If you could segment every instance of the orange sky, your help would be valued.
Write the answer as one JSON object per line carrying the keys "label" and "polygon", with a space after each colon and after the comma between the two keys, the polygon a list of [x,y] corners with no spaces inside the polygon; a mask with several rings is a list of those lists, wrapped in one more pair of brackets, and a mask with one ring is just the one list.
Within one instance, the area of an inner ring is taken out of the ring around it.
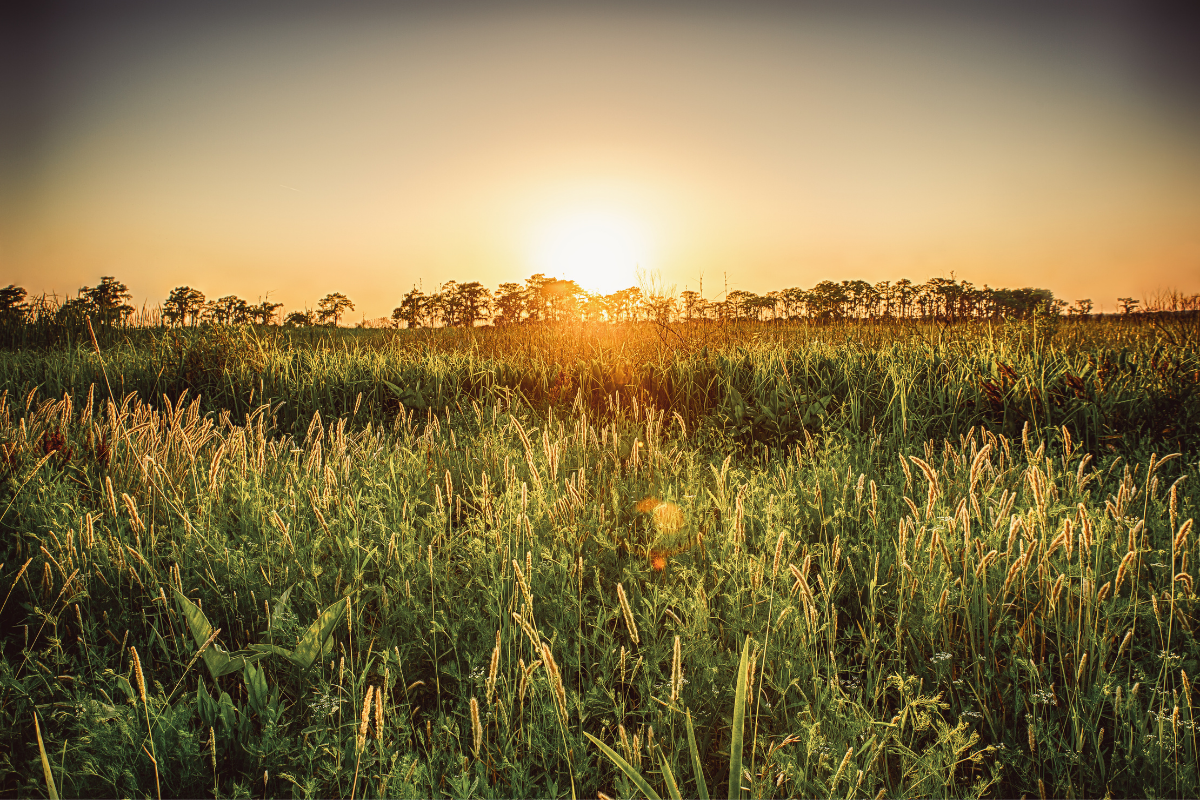
{"label": "orange sky", "polygon": [[836,13],[827,6],[731,10],[579,5],[433,13],[404,7],[386,11],[144,19],[143,24],[82,26],[61,35],[47,83],[54,99],[34,146],[7,156],[11,179],[0,184],[0,282],[67,294],[110,273],[128,284],[138,302],[156,304],[176,285],[311,308],[326,293],[340,290],[358,303],[354,318],[386,316],[412,285],[477,280],[490,287],[544,270],[606,291],[636,282],[634,262],[662,283],[718,296],[725,286],[759,292],[825,280],[960,277],[982,285],[1047,287],[1068,300],[1087,297],[1111,311],[1118,295],[1144,296],[1165,287],[1200,293],[1200,124],[1193,108],[1153,90],[1116,29],[1074,20],[1025,20],[1012,24],[941,14]]}

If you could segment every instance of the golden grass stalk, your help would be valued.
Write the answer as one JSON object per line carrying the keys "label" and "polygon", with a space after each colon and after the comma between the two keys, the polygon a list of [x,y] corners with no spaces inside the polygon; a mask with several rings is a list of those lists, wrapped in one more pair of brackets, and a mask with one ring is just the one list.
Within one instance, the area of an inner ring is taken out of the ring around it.
{"label": "golden grass stalk", "polygon": [[148,737],[150,741],[150,749],[149,754],[155,774],[157,796],[161,799],[161,788],[152,730],[149,718],[149,710],[145,685],[145,679],[136,647],[131,646],[130,651],[139,695],[143,705],[146,720]]}
{"label": "golden grass stalk", "polygon": [[784,531],[779,534],[776,545],[774,555],[773,566],[771,576],[772,580],[774,580],[778,573],[783,547],[786,536],[786,531]]}
{"label": "golden grass stalk", "polygon": [[366,736],[370,719],[370,713],[372,700],[375,687],[369,684],[364,698],[356,740],[357,749],[361,751],[365,745]]}
{"label": "golden grass stalk", "polygon": [[640,644],[640,639],[638,631],[633,615],[632,611],[622,584],[618,582],[617,587],[618,599],[629,631],[634,644]]}
{"label": "golden grass stalk", "polygon": [[1186,540],[1193,526],[1193,519],[1189,518],[1181,525],[1172,542],[1172,550],[1173,554],[1186,547]]}
{"label": "golden grass stalk", "polygon": [[673,703],[677,701],[682,690],[683,680],[681,662],[681,640],[677,634],[674,639],[672,666],[671,693],[670,698]]}
{"label": "golden grass stalk", "polygon": [[554,659],[548,644],[542,643],[542,650],[543,661],[550,679],[556,705],[565,726],[567,720],[567,710],[565,689],[559,669]]}
{"label": "golden grass stalk", "polygon": [[[383,687],[377,687],[375,693],[375,737],[377,740],[382,739],[384,717],[383,704]],[[386,687],[388,677],[385,670],[384,686]]]}
{"label": "golden grass stalk", "polygon": [[968,492],[973,491],[990,453],[993,446],[989,443],[981,449],[973,460],[969,476],[969,487]]}
{"label": "golden grass stalk", "polygon": [[490,705],[495,691],[500,654],[500,632],[497,630],[495,645],[492,653],[486,685],[485,704]]}
{"label": "golden grass stalk", "polygon": [[831,791],[835,789],[853,754],[854,746],[849,746],[839,766],[832,779],[830,786]]}
{"label": "golden grass stalk", "polygon": [[479,705],[476,697],[471,697],[470,702],[470,710],[474,743],[473,753],[478,758],[482,746],[483,736],[483,731],[479,711]]}

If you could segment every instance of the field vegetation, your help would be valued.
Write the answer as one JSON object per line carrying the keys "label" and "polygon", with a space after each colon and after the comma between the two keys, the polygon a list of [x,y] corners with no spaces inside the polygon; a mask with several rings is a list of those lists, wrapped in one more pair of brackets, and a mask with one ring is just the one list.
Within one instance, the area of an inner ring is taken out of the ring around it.
{"label": "field vegetation", "polygon": [[11,324],[0,360],[1,561],[0,790],[9,795],[594,797],[743,795],[755,797],[1197,796],[1200,770],[1194,679],[1200,672],[1195,474],[1200,465],[1200,348],[1194,318],[1133,315],[1099,320],[1042,315],[989,321],[861,320],[581,323],[381,331],[244,325],[155,326]]}

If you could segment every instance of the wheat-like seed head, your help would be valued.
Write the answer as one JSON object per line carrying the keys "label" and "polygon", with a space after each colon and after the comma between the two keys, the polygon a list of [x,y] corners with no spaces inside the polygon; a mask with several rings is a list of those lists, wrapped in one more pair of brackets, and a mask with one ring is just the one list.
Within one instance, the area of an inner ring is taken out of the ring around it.
{"label": "wheat-like seed head", "polygon": [[1189,518],[1180,526],[1177,533],[1172,542],[1172,550],[1173,554],[1185,548],[1188,536],[1193,526],[1193,519]]}
{"label": "wheat-like seed head", "polygon": [[671,694],[670,698],[673,703],[677,701],[681,692],[683,683],[681,663],[681,641],[679,636],[674,636],[672,667]]}
{"label": "wheat-like seed head", "polygon": [[836,787],[841,777],[853,754],[853,746],[849,746],[836,772],[831,781],[830,787],[831,791]]}
{"label": "wheat-like seed head", "polygon": [[496,684],[498,667],[500,658],[500,638],[499,631],[497,631],[496,642],[492,654],[486,685],[486,690],[485,703],[490,706],[495,689]]}
{"label": "wheat-like seed head", "polygon": [[629,632],[634,644],[640,644],[640,640],[638,630],[633,615],[632,611],[622,584],[618,582],[617,587],[618,598]]}
{"label": "wheat-like seed head", "polygon": [[567,719],[567,710],[565,689],[561,675],[548,644],[543,643],[541,648],[544,664],[550,679],[557,708],[565,725]]}
{"label": "wheat-like seed head", "polygon": [[774,580],[778,573],[783,546],[786,536],[786,531],[784,531],[779,534],[775,548],[773,566],[771,576],[772,580]]}
{"label": "wheat-like seed head", "polygon": [[474,743],[474,754],[477,758],[482,747],[483,733],[478,701],[475,697],[471,697],[470,702],[470,711]]}
{"label": "wheat-like seed head", "polygon": [[367,691],[365,695],[360,716],[360,722],[356,739],[357,748],[361,750],[364,746],[369,723],[371,706],[374,690],[374,686],[368,685]]}
{"label": "wheat-like seed head", "polygon": [[143,704],[147,705],[147,697],[145,685],[145,681],[138,653],[135,647],[131,646],[130,649],[139,696]]}
{"label": "wheat-like seed head", "polygon": [[375,694],[375,735],[376,739],[382,739],[384,715],[383,704],[383,689],[387,686],[388,674],[385,667],[384,683],[384,687],[376,687]]}
{"label": "wheat-like seed head", "polygon": [[969,475],[969,485],[968,494],[973,490],[977,482],[992,449],[992,445],[988,443],[979,451],[973,460]]}

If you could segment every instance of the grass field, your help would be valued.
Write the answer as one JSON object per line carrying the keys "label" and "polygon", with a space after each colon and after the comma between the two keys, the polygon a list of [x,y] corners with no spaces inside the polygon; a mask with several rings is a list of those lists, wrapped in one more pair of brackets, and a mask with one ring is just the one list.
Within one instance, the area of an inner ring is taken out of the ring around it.
{"label": "grass field", "polygon": [[[1047,320],[967,326],[905,323],[584,326],[382,332],[212,328],[100,331],[100,350],[83,340],[0,352],[0,525],[3,529],[0,688],[0,789],[5,795],[629,797],[643,793],[753,797],[1194,796],[1200,793],[1200,754],[1192,684],[1200,670],[1195,473],[1200,466],[1200,345],[1193,320]],[[628,763],[629,776],[590,736]]]}

